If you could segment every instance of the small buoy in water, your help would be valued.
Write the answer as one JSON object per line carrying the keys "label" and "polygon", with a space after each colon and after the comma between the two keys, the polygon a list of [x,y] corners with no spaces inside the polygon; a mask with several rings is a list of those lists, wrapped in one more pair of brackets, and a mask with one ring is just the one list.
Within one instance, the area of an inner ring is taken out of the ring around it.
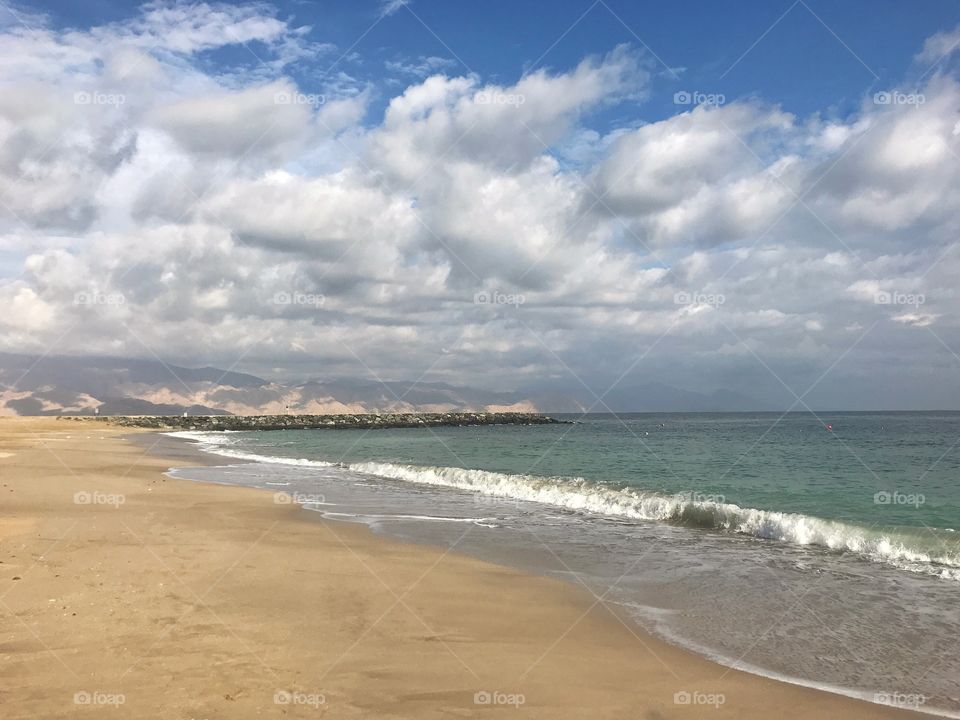
{"label": "small buoy in water", "polygon": [[827,423],[826,428],[828,431],[832,431],[833,429],[833,428],[832,424]]}

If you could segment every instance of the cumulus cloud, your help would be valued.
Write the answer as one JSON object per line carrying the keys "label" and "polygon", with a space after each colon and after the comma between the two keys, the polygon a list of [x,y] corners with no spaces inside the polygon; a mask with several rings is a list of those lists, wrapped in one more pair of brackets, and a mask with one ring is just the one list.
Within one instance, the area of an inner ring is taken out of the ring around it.
{"label": "cumulus cloud", "polygon": [[[800,393],[857,342],[855,368],[842,364],[830,373],[840,384],[846,372],[893,378],[898,363],[926,363],[929,376],[944,381],[946,347],[960,348],[955,317],[960,173],[960,86],[948,60],[919,87],[869,97],[849,117],[798,117],[759,98],[699,106],[662,119],[647,118],[644,101],[660,89],[644,51],[622,45],[563,70],[538,70],[513,81],[491,82],[433,56],[387,63],[404,88],[338,76],[322,87],[304,88],[289,75],[289,63],[326,51],[264,4],[149,3],[131,20],[79,31],[9,26],[0,33],[0,282],[0,351],[135,355],[269,372],[438,379],[503,388],[584,382],[601,392],[633,365],[630,382],[654,379],[705,391],[727,387],[782,394],[782,381]],[[242,43],[261,59],[237,67],[209,66],[204,54]],[[951,54],[953,33],[930,38],[919,56],[933,62]],[[601,130],[591,119],[614,107],[622,125]],[[371,117],[371,100],[389,91],[382,117]],[[916,357],[926,341],[931,360]],[[384,3],[386,15],[406,3]]]}
{"label": "cumulus cloud", "polygon": [[625,47],[619,47],[603,58],[587,58],[569,73],[550,74],[542,70],[526,76],[511,86],[484,84],[473,77],[453,77],[434,75],[408,88],[390,101],[381,127],[371,134],[371,151],[396,178],[409,182],[419,178],[442,158],[446,167],[458,160],[491,165],[505,172],[524,167],[539,157],[574,128],[581,117],[602,105],[641,95],[649,77],[639,56]]}
{"label": "cumulus cloud", "polygon": [[[236,91],[228,91],[175,101],[156,109],[148,120],[167,133],[187,152],[196,155],[210,154],[216,156],[238,159],[251,153],[270,154],[284,146],[305,139],[310,120],[309,104],[295,102],[298,92],[287,83],[278,83]],[[275,157],[273,162],[282,162],[283,157]]]}
{"label": "cumulus cloud", "polygon": [[700,107],[661,122],[651,124],[620,136],[591,176],[592,193],[587,202],[616,216],[634,219],[634,235],[655,246],[680,242],[716,244],[759,231],[789,204],[791,192],[785,178],[795,161],[788,153],[771,156],[764,145],[771,140],[782,145],[794,130],[793,118],[775,109],[754,107],[748,104],[735,104],[720,108]]}

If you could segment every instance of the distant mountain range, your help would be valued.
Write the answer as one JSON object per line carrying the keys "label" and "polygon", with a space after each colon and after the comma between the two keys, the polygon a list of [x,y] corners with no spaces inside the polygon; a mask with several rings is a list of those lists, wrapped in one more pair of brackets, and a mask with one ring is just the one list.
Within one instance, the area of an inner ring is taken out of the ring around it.
{"label": "distant mountain range", "polygon": [[675,411],[739,411],[772,409],[745,395],[723,390],[707,395],[656,383],[619,387],[599,404],[595,396],[580,387],[539,389],[513,392],[496,392],[441,383],[339,379],[310,380],[291,384],[272,382],[255,376],[208,367],[196,369],[167,365],[157,361],[110,358],[45,357],[0,353],[0,415],[94,414],[97,408],[102,415],[129,414],[242,414],[491,411],[523,411],[553,413]]}

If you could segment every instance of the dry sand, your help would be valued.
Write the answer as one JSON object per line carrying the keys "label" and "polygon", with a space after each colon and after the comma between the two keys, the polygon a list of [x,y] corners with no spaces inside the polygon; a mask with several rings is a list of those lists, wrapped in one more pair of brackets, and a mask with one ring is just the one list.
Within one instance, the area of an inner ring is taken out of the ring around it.
{"label": "dry sand", "polygon": [[[356,525],[318,521],[297,507],[274,504],[272,493],[164,478],[169,463],[120,438],[131,431],[51,419],[0,418],[0,715],[4,718],[368,718],[498,717],[575,718],[887,718],[920,716],[733,671],[649,637],[579,588],[433,549],[385,540]],[[676,704],[675,693],[723,694],[720,706]],[[475,694],[487,692],[500,704],[475,704]]]}

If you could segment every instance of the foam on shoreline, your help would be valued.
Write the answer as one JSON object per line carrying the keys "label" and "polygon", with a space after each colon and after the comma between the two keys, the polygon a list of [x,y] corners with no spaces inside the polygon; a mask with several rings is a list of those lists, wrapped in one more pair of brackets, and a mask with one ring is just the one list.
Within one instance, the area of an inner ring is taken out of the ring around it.
{"label": "foam on shoreline", "polygon": [[[425,466],[380,462],[358,462],[338,465],[354,472],[417,484],[453,488],[477,494],[553,506],[579,512],[638,520],[665,522],[695,528],[728,532],[803,546],[813,545],[834,551],[851,552],[875,562],[883,562],[905,570],[960,581],[960,557],[944,552],[942,542],[902,528],[894,530],[878,529],[796,513],[746,507],[710,499],[692,492],[668,495],[631,488],[618,488],[577,478],[511,474],[453,467]],[[219,433],[177,432],[170,435],[200,442],[200,449],[228,457],[274,464],[308,467],[333,467],[338,463],[255,454],[233,448],[230,436]]]}

